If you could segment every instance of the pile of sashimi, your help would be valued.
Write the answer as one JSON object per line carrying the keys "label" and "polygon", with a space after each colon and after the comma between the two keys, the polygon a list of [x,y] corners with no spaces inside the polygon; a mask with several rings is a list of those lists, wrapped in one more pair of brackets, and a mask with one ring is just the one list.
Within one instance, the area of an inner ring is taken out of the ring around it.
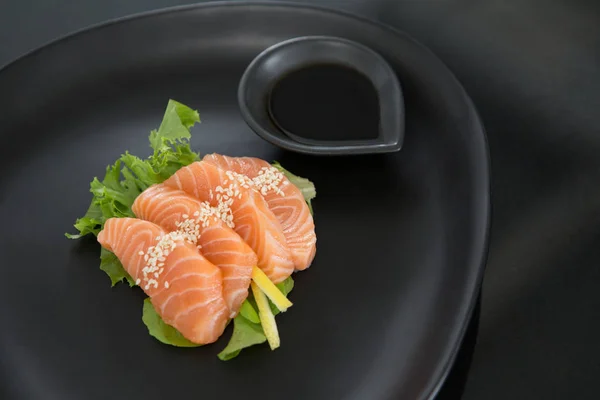
{"label": "pile of sashimi", "polygon": [[190,128],[200,120],[198,112],[170,99],[159,129],[150,133],[151,154],[146,160],[125,152],[107,171],[103,181],[96,178],[91,182],[92,201],[86,214],[74,223],[79,234],[66,236],[75,239],[90,234],[95,235],[101,246],[100,268],[110,277],[113,286],[123,280],[142,289],[148,297],[144,302],[142,318],[151,336],[165,344],[182,347],[193,347],[215,342],[224,332],[228,324],[233,320],[233,332],[228,345],[218,356],[223,360],[235,358],[243,348],[267,342],[272,350],[281,346],[275,316],[292,306],[288,296],[293,287],[292,273],[308,269],[316,255],[316,236],[310,201],[317,195],[314,186],[309,180],[294,175],[275,162],[271,164],[258,158],[209,154],[202,157],[190,148]]}

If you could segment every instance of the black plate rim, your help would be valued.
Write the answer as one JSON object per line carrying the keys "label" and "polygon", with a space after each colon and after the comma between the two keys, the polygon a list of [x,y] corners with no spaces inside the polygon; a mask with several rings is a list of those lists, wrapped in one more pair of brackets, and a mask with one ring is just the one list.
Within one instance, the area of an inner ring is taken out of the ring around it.
{"label": "black plate rim", "polygon": [[483,189],[477,207],[479,213],[483,214],[484,233],[478,253],[478,265],[470,266],[469,269],[476,269],[470,301],[462,306],[465,313],[455,343],[441,357],[446,359],[444,365],[437,374],[433,373],[432,378],[423,392],[427,396],[418,400],[434,400],[444,383],[455,361],[479,298],[489,252],[491,225],[492,221],[491,184],[490,172],[491,168],[491,161],[489,149],[489,143],[483,122],[472,100],[456,76],[437,56],[433,51],[403,31],[381,22],[341,9],[325,6],[278,0],[274,1],[244,1],[218,0],[186,5],[169,7],[156,9],[111,19],[82,28],[60,36],[24,53],[5,64],[0,66],[0,75],[11,68],[18,67],[20,62],[34,56],[38,53],[80,35],[99,30],[113,25],[151,17],[200,9],[213,8],[257,6],[275,8],[295,8],[331,14],[352,19],[384,29],[413,43],[434,58],[440,65],[446,69],[449,77],[460,90],[472,120],[473,131],[478,131],[483,141],[479,154],[481,161],[480,166],[484,169],[474,179],[475,184]]}

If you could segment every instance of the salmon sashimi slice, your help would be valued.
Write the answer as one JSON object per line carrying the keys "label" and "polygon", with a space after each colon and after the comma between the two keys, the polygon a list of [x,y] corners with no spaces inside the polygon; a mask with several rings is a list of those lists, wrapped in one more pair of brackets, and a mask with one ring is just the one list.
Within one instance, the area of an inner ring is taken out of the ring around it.
{"label": "salmon sashimi slice", "polygon": [[218,167],[247,177],[248,184],[261,193],[271,210],[278,220],[281,226],[297,270],[304,270],[310,266],[316,254],[316,238],[314,221],[309,208],[300,190],[285,177],[281,172],[264,160],[251,157],[232,157],[215,154],[205,155],[203,160]]}
{"label": "salmon sashimi slice", "polygon": [[222,219],[240,235],[258,256],[258,267],[263,270],[272,282],[279,283],[291,275],[294,270],[294,264],[282,228],[266,202],[259,193],[240,183],[233,177],[231,173],[206,162],[198,161],[180,169],[172,176],[163,183],[167,186],[182,190],[202,201],[206,201],[213,207],[217,208],[218,212]]}
{"label": "salmon sashimi slice", "polygon": [[110,218],[105,222],[104,229],[98,234],[98,240],[102,246],[116,255],[125,269],[150,298],[156,311],[166,323],[174,327],[187,339],[198,344],[207,344],[216,341],[223,332],[229,319],[229,310],[223,296],[222,274],[220,270],[200,254],[194,245],[189,243],[175,232],[168,233],[154,223],[134,218]]}
{"label": "salmon sashimi slice", "polygon": [[195,243],[204,257],[221,270],[223,277],[223,295],[230,311],[230,318],[235,317],[248,295],[252,272],[252,268],[257,264],[257,256],[238,234],[216,215],[215,210],[209,203],[203,202],[189,195],[183,191],[161,184],[151,186],[138,196],[132,206],[132,210],[137,217],[154,223],[169,231],[181,231],[192,235],[189,239]]}

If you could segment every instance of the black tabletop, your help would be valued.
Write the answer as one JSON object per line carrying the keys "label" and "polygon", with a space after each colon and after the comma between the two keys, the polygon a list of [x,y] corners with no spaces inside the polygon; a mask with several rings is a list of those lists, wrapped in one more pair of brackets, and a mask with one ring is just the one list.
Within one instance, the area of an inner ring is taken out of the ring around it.
{"label": "black tabletop", "polygon": [[[456,74],[476,103],[487,129],[492,158],[493,218],[491,249],[484,283],[479,336],[464,399],[598,399],[594,382],[600,374],[600,295],[596,294],[600,277],[600,1],[577,0],[304,0],[356,12],[402,29],[431,48]],[[52,0],[2,0],[0,4],[0,65],[60,35],[109,19],[151,9],[189,3],[184,0]]]}

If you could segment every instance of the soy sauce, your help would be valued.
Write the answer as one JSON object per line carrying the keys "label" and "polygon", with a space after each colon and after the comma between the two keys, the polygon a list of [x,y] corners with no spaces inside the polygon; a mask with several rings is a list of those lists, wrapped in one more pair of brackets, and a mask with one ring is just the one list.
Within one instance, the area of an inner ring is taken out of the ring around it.
{"label": "soy sauce", "polygon": [[283,77],[275,84],[270,96],[270,114],[275,124],[284,131],[307,139],[318,140],[356,140],[375,139],[379,134],[379,107],[377,94],[370,80],[359,72],[349,68],[331,64],[320,64],[297,70]]}

